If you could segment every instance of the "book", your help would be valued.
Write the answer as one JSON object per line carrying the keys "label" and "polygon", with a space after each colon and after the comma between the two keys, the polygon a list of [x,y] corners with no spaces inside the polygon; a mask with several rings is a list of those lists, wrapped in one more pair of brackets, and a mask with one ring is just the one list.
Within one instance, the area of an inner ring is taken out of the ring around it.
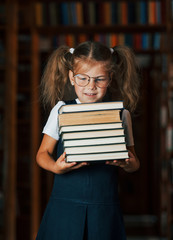
{"label": "book", "polygon": [[135,24],[137,22],[137,18],[136,11],[137,3],[133,2],[129,2],[127,3],[128,13],[128,24]]}
{"label": "book", "polygon": [[121,4],[121,20],[120,24],[125,25],[129,24],[128,23],[128,3],[125,1],[123,1],[119,4]]}
{"label": "book", "polygon": [[77,16],[76,14],[77,20],[77,25],[82,26],[84,24],[83,13],[83,7],[82,2],[77,1],[75,4],[76,6],[76,12]]}
{"label": "book", "polygon": [[156,24],[157,23],[156,20],[156,2],[155,1],[152,1],[148,2],[148,23],[152,25],[152,24]]}
{"label": "book", "polygon": [[123,107],[123,102],[121,101],[113,101],[111,102],[107,102],[89,103],[74,104],[66,105],[62,105],[59,109],[59,114],[65,113],[78,112],[92,111],[97,110],[103,110],[122,109]]}
{"label": "book", "polygon": [[76,139],[80,139],[97,138],[103,137],[116,136],[123,136],[124,134],[124,129],[122,128],[123,129],[119,129],[103,130],[97,131],[79,132],[63,133],[62,134],[62,140],[65,140],[70,139],[68,140]]}
{"label": "book", "polygon": [[[123,101],[117,102],[91,103],[72,104],[70,105],[63,105],[59,110],[59,131],[61,135],[63,146],[67,156],[66,161],[80,161],[84,161],[83,157],[87,161],[95,161],[119,159],[123,159],[128,157],[128,155],[125,140],[124,130],[122,122],[121,115],[123,107]],[[77,157],[75,158],[71,157],[74,155]],[[100,157],[103,153],[104,157]]]}
{"label": "book", "polygon": [[69,18],[68,3],[66,2],[62,2],[60,5],[61,10],[62,14],[61,17],[62,23],[63,25],[67,25],[70,24],[69,19]]}
{"label": "book", "polygon": [[67,132],[80,131],[87,131],[96,130],[113,129],[122,128],[122,124],[121,122],[119,123],[108,123],[98,124],[94,124],[78,125],[64,126],[60,127],[60,131],[59,129],[60,135],[63,131],[63,133]]}
{"label": "book", "polygon": [[139,11],[140,13],[140,19],[139,23],[142,24],[147,24],[148,22],[148,4],[145,0],[141,0],[140,3]]}
{"label": "book", "polygon": [[35,24],[38,26],[42,26],[43,24],[43,7],[42,3],[38,2],[36,3],[35,4]]}
{"label": "book", "polygon": [[116,137],[112,136],[114,137],[110,137],[94,138],[87,139],[65,140],[63,143],[65,148],[66,147],[80,146],[99,145],[103,145],[110,144],[121,143],[125,142],[125,136],[114,136]]}
{"label": "book", "polygon": [[72,154],[84,154],[91,153],[89,154],[95,153],[99,153],[97,152],[102,153],[110,152],[121,151],[126,151],[126,147],[125,143],[120,143],[122,144],[112,144],[102,145],[94,146],[96,145],[90,146],[80,146],[74,147],[76,146],[72,147],[65,147],[64,150],[65,151],[67,155]]}
{"label": "book", "polygon": [[124,152],[119,152],[103,153],[87,154],[70,155],[66,155],[66,162],[75,162],[92,161],[101,161],[112,160],[125,159],[129,158],[128,153],[128,151],[122,151]]}
{"label": "book", "polygon": [[114,122],[121,122],[121,118],[120,115],[121,111],[119,110],[111,110],[99,111],[95,110],[97,111],[81,112],[76,112],[63,114],[59,114],[59,127],[64,126],[73,125],[92,124],[105,123],[105,122],[109,123]]}
{"label": "book", "polygon": [[58,15],[57,8],[56,10],[57,4],[54,2],[50,2],[49,5],[49,9],[50,23],[51,26],[55,26],[58,24],[57,17],[57,13]]}

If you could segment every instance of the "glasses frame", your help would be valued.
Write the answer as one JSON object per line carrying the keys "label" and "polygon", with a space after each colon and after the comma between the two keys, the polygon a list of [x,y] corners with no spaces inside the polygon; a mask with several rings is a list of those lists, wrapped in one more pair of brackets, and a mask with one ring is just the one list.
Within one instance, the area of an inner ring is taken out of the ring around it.
{"label": "glasses frame", "polygon": [[[92,79],[93,77],[96,86],[100,88],[107,88],[109,85],[111,81],[111,77],[109,75],[108,80],[109,80],[107,85],[105,87],[101,87],[97,85],[96,79],[100,77],[104,77],[103,76],[91,77],[89,75],[85,74],[79,74],[81,73],[74,75],[73,76],[74,80],[77,85],[81,87],[85,87],[90,83],[90,79]],[[76,81],[76,77],[79,75],[83,75],[87,77],[88,77],[88,81],[86,85],[83,86],[79,85]]]}

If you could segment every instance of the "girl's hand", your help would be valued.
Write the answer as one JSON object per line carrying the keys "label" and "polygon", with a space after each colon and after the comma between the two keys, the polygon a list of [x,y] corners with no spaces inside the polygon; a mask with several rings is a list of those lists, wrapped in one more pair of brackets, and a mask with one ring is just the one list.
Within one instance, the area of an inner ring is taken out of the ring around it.
{"label": "girl's hand", "polygon": [[106,164],[111,165],[118,166],[124,169],[124,170],[128,172],[132,172],[136,171],[139,167],[139,161],[134,151],[134,149],[132,149],[133,153],[129,150],[128,152],[129,154],[129,158],[124,160],[120,160],[106,161]]}
{"label": "girl's hand", "polygon": [[70,171],[80,168],[87,165],[89,164],[87,162],[77,163],[78,162],[67,163],[65,160],[66,154],[65,152],[56,160],[54,168],[54,173],[59,174],[63,174]]}

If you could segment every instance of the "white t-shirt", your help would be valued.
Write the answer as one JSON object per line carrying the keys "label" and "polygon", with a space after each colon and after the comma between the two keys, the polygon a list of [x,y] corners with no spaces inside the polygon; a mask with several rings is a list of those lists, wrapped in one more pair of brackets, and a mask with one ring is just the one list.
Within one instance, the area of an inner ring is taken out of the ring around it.
{"label": "white t-shirt", "polygon": [[[61,101],[59,101],[53,108],[50,113],[49,117],[46,124],[43,129],[43,133],[46,134],[55,139],[58,141],[59,139],[59,135],[58,118],[58,112],[59,108],[63,105],[65,105],[65,102]],[[132,127],[132,123],[130,114],[128,110],[124,109],[122,116],[122,119],[124,130],[125,133],[127,146],[133,146],[134,144],[133,134]],[[78,104],[82,103],[78,100],[80,99],[76,99],[77,104]]]}

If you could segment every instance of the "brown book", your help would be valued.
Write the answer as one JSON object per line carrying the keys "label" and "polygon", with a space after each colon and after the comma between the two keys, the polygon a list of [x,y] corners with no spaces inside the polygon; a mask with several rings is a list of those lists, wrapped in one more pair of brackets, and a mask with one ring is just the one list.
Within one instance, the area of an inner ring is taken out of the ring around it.
{"label": "brown book", "polygon": [[59,114],[59,127],[64,126],[86,124],[93,124],[106,123],[117,122],[121,122],[120,114],[121,110],[106,110],[100,111],[100,110],[98,111],[93,111],[81,112],[77,112],[69,113]]}

